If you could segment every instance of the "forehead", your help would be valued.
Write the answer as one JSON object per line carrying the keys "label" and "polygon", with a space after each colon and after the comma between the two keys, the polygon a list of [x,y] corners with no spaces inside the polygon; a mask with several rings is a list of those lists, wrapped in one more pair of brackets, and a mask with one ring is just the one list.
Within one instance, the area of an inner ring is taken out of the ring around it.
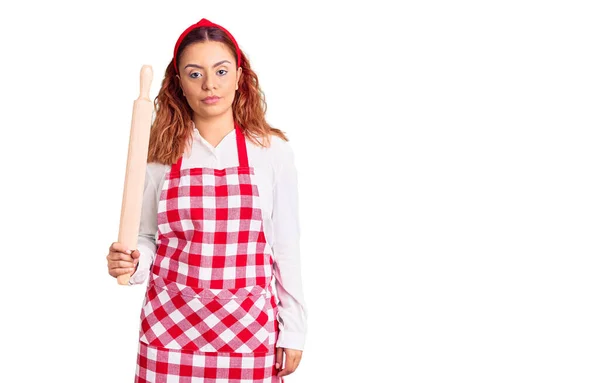
{"label": "forehead", "polygon": [[226,59],[233,63],[235,62],[235,58],[225,44],[218,42],[209,41],[205,42],[199,42],[188,45],[184,50],[181,56],[181,65],[186,65],[190,63],[211,65],[216,62]]}

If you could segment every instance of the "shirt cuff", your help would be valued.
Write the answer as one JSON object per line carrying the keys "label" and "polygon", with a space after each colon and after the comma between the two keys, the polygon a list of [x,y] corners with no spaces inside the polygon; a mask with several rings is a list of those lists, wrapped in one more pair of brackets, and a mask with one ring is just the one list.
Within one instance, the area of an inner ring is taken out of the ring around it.
{"label": "shirt cuff", "polygon": [[278,339],[275,347],[287,348],[304,351],[305,340],[306,336],[305,333],[286,331],[280,328]]}
{"label": "shirt cuff", "polygon": [[154,251],[156,251],[141,245],[137,248],[140,253],[140,256],[136,271],[131,275],[129,281],[129,285],[135,285],[144,283],[148,278],[153,261]]}

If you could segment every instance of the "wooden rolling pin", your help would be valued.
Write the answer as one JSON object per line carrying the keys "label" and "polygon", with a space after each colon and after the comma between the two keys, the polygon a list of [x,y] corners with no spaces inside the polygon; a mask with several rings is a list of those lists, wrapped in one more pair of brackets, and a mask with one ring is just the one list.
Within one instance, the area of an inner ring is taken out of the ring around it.
{"label": "wooden rolling pin", "polygon": [[[140,72],[140,96],[134,101],[125,178],[122,201],[118,241],[132,251],[136,249],[139,231],[148,151],[153,105],[149,97],[150,87],[153,75],[152,66],[144,65]],[[120,285],[128,285],[131,274],[122,274],[116,279]]]}

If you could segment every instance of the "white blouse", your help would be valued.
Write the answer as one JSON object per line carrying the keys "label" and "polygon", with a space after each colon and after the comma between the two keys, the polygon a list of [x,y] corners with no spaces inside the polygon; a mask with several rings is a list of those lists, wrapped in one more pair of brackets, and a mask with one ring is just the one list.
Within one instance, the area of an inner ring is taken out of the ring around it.
{"label": "white blouse", "polygon": [[[262,211],[264,228],[266,239],[273,251],[274,261],[275,292],[278,298],[278,318],[280,333],[276,346],[280,347],[303,350],[305,342],[307,311],[304,299],[301,278],[299,239],[300,233],[298,207],[297,173],[294,162],[294,155],[289,143],[276,136],[271,136],[271,144],[269,148],[259,147],[246,139],[249,165],[254,168]],[[137,249],[141,252],[137,271],[130,277],[130,285],[141,284],[147,280],[156,252],[158,203],[165,177],[171,166],[158,163],[147,163],[142,211]],[[215,148],[199,134],[195,127],[190,153],[184,153],[181,168],[202,167],[219,169],[239,165],[235,129],[228,133]]]}

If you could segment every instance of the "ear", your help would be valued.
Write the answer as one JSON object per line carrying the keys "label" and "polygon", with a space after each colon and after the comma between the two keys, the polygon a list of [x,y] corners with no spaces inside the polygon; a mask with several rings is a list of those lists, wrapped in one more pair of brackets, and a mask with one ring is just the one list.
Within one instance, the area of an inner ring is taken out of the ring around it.
{"label": "ear", "polygon": [[241,78],[242,74],[242,67],[240,67],[237,69],[236,80],[236,90],[238,90],[239,84],[239,82]]}
{"label": "ear", "polygon": [[182,91],[184,97],[185,97],[185,93],[183,92],[183,88],[181,84],[181,79],[178,74],[177,76],[176,74],[176,77],[178,80],[179,85]]}

